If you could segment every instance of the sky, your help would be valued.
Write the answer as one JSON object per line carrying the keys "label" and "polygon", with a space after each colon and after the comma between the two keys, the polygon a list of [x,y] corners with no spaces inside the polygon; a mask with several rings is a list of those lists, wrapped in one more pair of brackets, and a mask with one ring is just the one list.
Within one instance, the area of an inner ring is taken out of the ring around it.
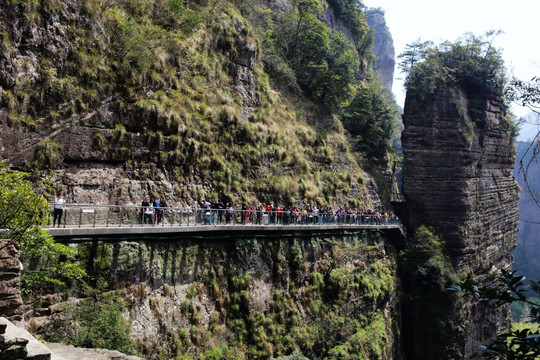
{"label": "sky", "polygon": [[[445,40],[454,41],[467,32],[480,36],[490,30],[500,30],[504,32],[495,39],[494,44],[497,48],[501,49],[506,66],[514,75],[523,80],[528,80],[535,76],[540,76],[540,6],[540,0],[458,0],[448,1],[426,0],[362,0],[367,7],[381,7],[385,12],[385,19],[393,38],[396,56],[404,51],[406,44],[410,44],[419,38],[423,41],[431,40],[437,45]],[[399,105],[403,106],[405,97],[402,79],[403,75],[396,66],[395,70],[393,92]],[[527,109],[515,106],[511,110],[518,116],[522,116],[528,113]]]}

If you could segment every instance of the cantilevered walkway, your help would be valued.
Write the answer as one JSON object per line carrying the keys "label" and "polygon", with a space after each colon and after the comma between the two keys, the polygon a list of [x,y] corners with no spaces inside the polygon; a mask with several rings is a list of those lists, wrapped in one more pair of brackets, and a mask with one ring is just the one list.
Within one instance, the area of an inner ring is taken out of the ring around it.
{"label": "cantilevered walkway", "polygon": [[388,232],[397,236],[404,236],[404,231],[398,218],[381,215],[333,214],[310,214],[306,216],[283,213],[252,210],[239,210],[166,207],[161,214],[142,206],[130,206],[79,204],[64,205],[61,221],[53,226],[52,219],[47,230],[58,241],[69,241],[86,240],[98,238],[119,239],[148,237],[197,236],[206,237],[244,235],[271,234],[282,235],[307,233],[311,235],[319,233],[326,234],[335,232],[380,231]]}

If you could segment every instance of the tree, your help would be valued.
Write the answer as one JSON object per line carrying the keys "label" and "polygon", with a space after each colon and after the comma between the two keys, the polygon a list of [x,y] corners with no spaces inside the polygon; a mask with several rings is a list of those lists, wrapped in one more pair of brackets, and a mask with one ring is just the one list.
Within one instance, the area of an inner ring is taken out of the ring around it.
{"label": "tree", "polygon": [[399,61],[398,65],[401,71],[408,73],[419,63],[425,60],[428,54],[428,50],[433,46],[433,42],[429,41],[422,42],[418,39],[410,44],[406,44],[406,50],[398,56]]}
{"label": "tree", "polygon": [[408,90],[416,90],[424,99],[443,89],[455,86],[463,76],[478,79],[488,86],[503,90],[506,84],[505,69],[500,50],[492,46],[493,39],[499,32],[491,31],[480,37],[471,34],[467,34],[455,42],[445,42],[436,46],[429,42],[423,42],[417,41],[407,46],[407,50],[398,56],[401,60],[399,66],[407,75],[405,85]]}
{"label": "tree", "polygon": [[[67,246],[55,243],[50,234],[40,227],[48,223],[49,205],[43,196],[34,192],[31,185],[27,180],[27,174],[19,171],[11,171],[4,162],[0,162],[0,227],[4,237],[17,241],[20,245],[21,261],[25,266],[25,270],[22,275],[22,282],[27,291],[47,285],[55,285],[64,286],[68,280],[82,279],[86,275],[84,270],[76,263],[77,252]],[[47,258],[47,266],[41,266],[40,259]]]}
{"label": "tree", "polygon": [[[320,102],[334,110],[349,102],[354,93],[354,88],[357,82],[355,76],[360,66],[360,55],[357,47],[339,31],[328,29],[325,23],[317,17],[323,11],[319,0],[298,0],[293,2],[296,6],[296,12],[284,14],[273,21],[266,21],[269,28],[265,33],[265,60],[268,67],[277,72],[290,84],[294,84],[287,70],[292,69],[298,84],[307,93]],[[284,58],[287,66],[281,63],[280,58]]]}
{"label": "tree", "polygon": [[387,153],[391,148],[391,140],[395,122],[398,116],[398,111],[397,106],[384,86],[377,82],[373,81],[366,84],[360,84],[357,89],[356,93],[350,104],[342,110],[342,120],[345,127],[353,137],[356,148],[365,154],[368,159],[380,162],[383,162]]}

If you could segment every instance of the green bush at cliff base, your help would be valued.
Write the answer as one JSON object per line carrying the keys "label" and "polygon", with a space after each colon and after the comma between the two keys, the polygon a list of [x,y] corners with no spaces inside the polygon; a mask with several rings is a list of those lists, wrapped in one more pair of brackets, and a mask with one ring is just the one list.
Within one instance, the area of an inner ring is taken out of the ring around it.
{"label": "green bush at cliff base", "polygon": [[[10,171],[4,162],[0,162],[0,227],[3,237],[17,241],[20,245],[20,258],[25,270],[21,276],[23,292],[28,293],[32,291],[39,291],[49,286],[65,286],[68,282],[83,279],[87,275],[76,260],[77,252],[67,246],[54,242],[53,238],[42,228],[49,220],[49,206],[43,196],[36,194],[27,180],[28,174],[17,171]],[[41,261],[44,257],[48,261]]]}
{"label": "green bush at cliff base", "polygon": [[58,315],[45,327],[43,335],[46,341],[65,343],[84,348],[101,348],[120,351],[126,354],[137,354],[136,346],[129,337],[130,326],[124,315],[126,303],[117,295],[113,293],[99,296],[97,300],[92,299],[82,300],[76,304],[63,305],[63,311]]}

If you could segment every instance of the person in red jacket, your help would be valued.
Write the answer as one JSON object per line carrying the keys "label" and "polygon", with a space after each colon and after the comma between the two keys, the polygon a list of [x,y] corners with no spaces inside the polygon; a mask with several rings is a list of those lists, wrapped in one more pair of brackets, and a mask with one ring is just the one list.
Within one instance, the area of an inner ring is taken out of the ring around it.
{"label": "person in red jacket", "polygon": [[282,206],[278,206],[277,211],[276,209],[277,223],[281,225],[282,223],[283,213],[283,209],[280,207]]}

